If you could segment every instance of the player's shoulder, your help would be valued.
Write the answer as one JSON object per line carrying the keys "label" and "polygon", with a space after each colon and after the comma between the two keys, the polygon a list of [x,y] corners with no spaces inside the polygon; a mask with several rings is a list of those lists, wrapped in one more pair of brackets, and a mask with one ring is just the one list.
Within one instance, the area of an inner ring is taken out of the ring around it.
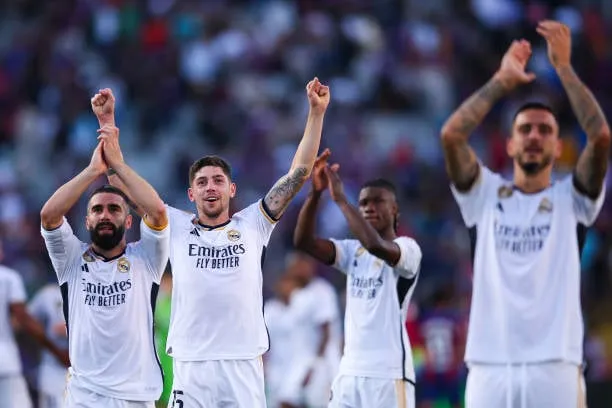
{"label": "player's shoulder", "polygon": [[179,209],[166,204],[166,208],[168,215],[169,220],[171,224],[178,222],[186,222],[191,223],[195,217],[194,212]]}

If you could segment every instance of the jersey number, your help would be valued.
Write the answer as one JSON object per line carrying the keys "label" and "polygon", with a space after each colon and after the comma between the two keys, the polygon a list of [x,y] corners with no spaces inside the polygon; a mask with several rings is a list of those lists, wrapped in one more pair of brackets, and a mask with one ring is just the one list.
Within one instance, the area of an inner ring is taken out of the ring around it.
{"label": "jersey number", "polygon": [[173,393],[173,395],[172,408],[183,408],[183,401],[181,400],[181,396],[184,394],[183,391],[178,390],[174,390]]}

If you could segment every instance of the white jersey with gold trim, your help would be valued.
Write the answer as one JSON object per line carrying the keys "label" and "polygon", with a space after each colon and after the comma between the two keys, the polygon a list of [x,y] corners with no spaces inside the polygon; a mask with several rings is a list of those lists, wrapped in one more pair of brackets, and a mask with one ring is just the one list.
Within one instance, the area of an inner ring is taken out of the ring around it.
{"label": "white jersey with gold trim", "polygon": [[465,223],[470,228],[474,254],[473,289],[465,359],[469,362],[489,364],[537,363],[549,361],[564,361],[579,365],[582,363],[583,327],[580,298],[580,254],[586,228],[594,222],[604,202],[605,186],[598,198],[593,200],[578,192],[574,186],[572,176],[567,176],[538,193],[524,194],[501,176],[481,165],[480,176],[470,191],[463,193],[451,188]]}
{"label": "white jersey with gold trim", "polygon": [[2,363],[0,365],[0,376],[21,374],[22,369],[19,350],[15,341],[13,330],[10,317],[10,305],[16,303],[24,303],[26,299],[26,294],[23,282],[21,276],[15,271],[7,267],[0,265],[0,354]]}
{"label": "white jersey with gold trim", "polygon": [[167,353],[177,360],[186,361],[252,359],[262,355],[270,346],[263,314],[262,281],[262,265],[269,239],[276,222],[266,213],[261,200],[233,215],[227,223],[211,229],[197,224],[195,215],[168,207],[171,232],[170,260],[172,265],[173,283],[171,322],[167,344]]}
{"label": "white jersey with gold trim", "polygon": [[154,401],[160,396],[162,389],[162,372],[155,350],[153,334],[153,309],[160,281],[168,259],[169,227],[158,232],[148,227],[144,222],[140,223],[141,240],[128,244],[124,253],[113,259],[105,260],[97,256],[86,243],[79,241],[65,218],[60,227],[50,231],[40,228],[59,282],[63,299],[64,315],[68,324],[71,385],[113,398],[135,401]]}
{"label": "white jersey with gold trim", "polygon": [[393,267],[366,251],[359,241],[351,239],[347,240],[331,240],[334,244],[336,252],[334,267],[347,275],[346,311],[345,316],[345,341],[344,354],[341,360],[339,374],[362,377],[415,380],[410,343],[405,325],[408,305],[418,278],[422,254],[419,246],[413,239],[406,237],[399,237],[394,240],[400,248],[401,254],[398,264]]}

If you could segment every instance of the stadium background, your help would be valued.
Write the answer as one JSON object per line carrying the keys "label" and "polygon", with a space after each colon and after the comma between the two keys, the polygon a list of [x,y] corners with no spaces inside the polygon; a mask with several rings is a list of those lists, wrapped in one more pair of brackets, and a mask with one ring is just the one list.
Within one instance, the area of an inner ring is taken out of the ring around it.
{"label": "stadium background", "polygon": [[[522,37],[532,41],[534,52],[530,67],[538,76],[535,84],[522,89],[498,105],[471,139],[482,160],[496,171],[509,172],[504,146],[513,107],[532,97],[552,103],[561,113],[565,149],[557,171],[570,170],[585,139],[570,110],[565,94],[547,60],[544,41],[535,34],[535,22],[548,17],[568,23],[574,34],[573,63],[578,73],[591,88],[609,116],[612,106],[612,48],[609,44],[612,1],[442,0],[240,0],[51,0],[5,0],[0,3],[0,228],[6,264],[21,272],[30,295],[54,277],[39,231],[39,210],[51,192],[87,165],[96,140],[96,121],[88,102],[98,88],[109,87],[115,91],[122,146],[127,162],[156,187],[166,202],[184,209],[191,208],[186,196],[188,164],[203,154],[217,153],[231,160],[238,185],[237,209],[260,197],[288,167],[305,122],[307,106],[303,85],[315,75],[332,88],[332,102],[325,120],[323,146],[332,148],[332,160],[339,162],[349,195],[354,198],[361,182],[375,175],[391,178],[401,189],[401,232],[415,237],[423,249],[422,275],[415,294],[416,304],[423,308],[437,288],[450,283],[454,289],[454,310],[467,317],[471,274],[468,236],[450,194],[442,160],[438,132],[443,121],[463,98],[483,84],[494,71],[511,39]],[[591,406],[611,406],[612,368],[612,302],[611,290],[612,238],[612,203],[609,198],[595,226],[590,230],[582,261],[583,299],[587,329],[585,345]],[[269,248],[265,270],[266,297],[285,264],[296,216],[307,186],[276,229]],[[346,236],[346,222],[331,202],[323,206],[319,233],[328,236]],[[36,354],[29,339],[22,338],[26,376],[34,384]],[[342,291],[342,277],[323,267],[319,271]],[[69,214],[74,227],[85,213],[83,202]],[[85,238],[84,226],[75,229]]]}

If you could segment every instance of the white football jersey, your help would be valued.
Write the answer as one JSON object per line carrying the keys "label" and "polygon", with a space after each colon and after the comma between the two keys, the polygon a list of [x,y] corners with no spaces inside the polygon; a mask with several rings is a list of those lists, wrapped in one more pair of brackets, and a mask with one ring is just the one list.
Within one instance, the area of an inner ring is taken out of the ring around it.
{"label": "white football jersey", "polygon": [[290,318],[293,322],[293,329],[291,335],[291,342],[294,352],[294,360],[302,360],[309,362],[316,358],[321,340],[321,325],[328,323],[330,332],[324,355],[330,369],[337,369],[340,356],[340,321],[339,304],[336,292],[331,284],[323,278],[316,277],[303,288],[295,290],[292,294],[290,300]]}
{"label": "white football jersey", "polygon": [[172,265],[173,283],[171,320],[166,352],[175,359],[182,361],[193,361],[239,359],[243,360],[255,358],[265,353],[270,346],[263,314],[262,279],[262,267],[266,250],[275,222],[264,210],[261,200],[234,214],[225,224],[213,228],[199,225],[194,214],[168,207],[171,232],[170,260]]}
{"label": "white football jersey", "polygon": [[356,240],[332,240],[335,246],[336,252],[334,267],[347,275],[345,326],[345,345],[339,371],[341,375],[408,380],[415,382],[411,348],[405,325],[408,305],[418,278],[422,254],[419,246],[413,239],[406,237],[399,237],[395,239],[402,253],[395,268],[371,254]]}
{"label": "white football jersey", "polygon": [[470,229],[474,253],[473,289],[465,360],[476,363],[528,363],[558,360],[582,364],[583,323],[580,299],[580,254],[586,228],[594,222],[604,202],[604,189],[596,200],[592,200],[576,191],[571,175],[566,177],[540,192],[525,195],[510,182],[481,165],[480,177],[469,192],[460,193],[453,186],[452,191],[459,206],[465,223]]}
{"label": "white football jersey", "polygon": [[[44,326],[47,337],[60,349],[68,350],[68,340],[63,312],[63,303],[60,289],[57,284],[49,284],[40,289],[29,303],[28,307],[30,314],[38,320]],[[57,358],[48,351],[44,349],[42,356],[38,374],[38,386],[40,391],[51,394],[55,393],[59,390],[64,389],[67,376],[67,368],[59,362]]]}
{"label": "white football jersey", "polygon": [[22,369],[19,350],[15,341],[10,315],[10,305],[16,303],[24,303],[26,300],[26,294],[23,282],[20,275],[15,271],[0,264],[0,354],[1,358],[0,369],[0,376],[20,374]]}
{"label": "white football jersey", "polygon": [[294,327],[294,322],[290,315],[289,305],[276,298],[272,298],[264,304],[264,316],[270,339],[270,350],[266,353],[264,363],[265,363],[266,377],[267,382],[271,382],[276,384],[282,381],[290,367],[291,359],[294,352],[291,335]]}
{"label": "white football jersey", "polygon": [[168,260],[169,227],[158,232],[148,227],[144,222],[140,223],[141,240],[127,244],[125,252],[112,259],[104,259],[96,255],[88,244],[80,241],[74,234],[66,218],[59,228],[49,231],[40,228],[57,275],[63,300],[63,310],[68,325],[71,384],[105,396],[124,400],[143,401],[154,401],[160,396],[162,389],[162,373],[154,345],[153,332],[153,310],[161,277]]}

